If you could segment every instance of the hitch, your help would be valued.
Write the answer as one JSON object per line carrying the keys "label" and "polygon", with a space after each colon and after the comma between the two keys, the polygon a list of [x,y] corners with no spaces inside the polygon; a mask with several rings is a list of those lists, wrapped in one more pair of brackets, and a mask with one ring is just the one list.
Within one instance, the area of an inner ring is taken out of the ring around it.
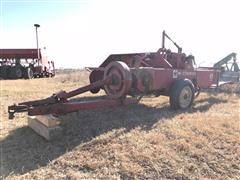
{"label": "hitch", "polygon": [[13,104],[15,105],[8,106],[8,109],[9,119],[14,119],[16,111],[17,112],[26,112],[28,110],[28,106],[26,105],[19,105]]}

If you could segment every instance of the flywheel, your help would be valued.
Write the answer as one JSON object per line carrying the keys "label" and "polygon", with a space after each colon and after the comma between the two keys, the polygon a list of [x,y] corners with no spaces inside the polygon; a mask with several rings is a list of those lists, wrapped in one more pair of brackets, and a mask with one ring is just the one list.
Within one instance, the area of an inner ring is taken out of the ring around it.
{"label": "flywheel", "polygon": [[114,99],[118,99],[125,98],[129,91],[130,91],[132,83],[132,76],[129,67],[124,62],[118,61],[113,61],[106,66],[104,73],[104,79],[109,78],[110,78],[111,83],[106,85],[104,85],[104,89],[107,95],[112,98]]}

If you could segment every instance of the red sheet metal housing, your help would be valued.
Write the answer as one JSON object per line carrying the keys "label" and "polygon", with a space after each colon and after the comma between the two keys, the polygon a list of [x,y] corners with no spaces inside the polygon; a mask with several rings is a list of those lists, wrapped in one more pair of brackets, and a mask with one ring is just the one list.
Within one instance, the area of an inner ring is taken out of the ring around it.
{"label": "red sheet metal housing", "polygon": [[[37,59],[38,57],[38,53],[37,49],[0,49],[0,59],[12,59],[17,58],[22,59],[20,58],[27,59]],[[41,58],[42,58],[41,56],[41,52],[39,53],[40,57]],[[40,52],[40,49],[39,50]]]}
{"label": "red sheet metal housing", "polygon": [[55,75],[55,66],[54,61],[50,60],[49,60],[47,56],[43,56],[41,52],[41,49],[0,49],[0,77],[1,77],[5,79],[12,79],[27,78],[40,77],[51,76],[51,77]]}

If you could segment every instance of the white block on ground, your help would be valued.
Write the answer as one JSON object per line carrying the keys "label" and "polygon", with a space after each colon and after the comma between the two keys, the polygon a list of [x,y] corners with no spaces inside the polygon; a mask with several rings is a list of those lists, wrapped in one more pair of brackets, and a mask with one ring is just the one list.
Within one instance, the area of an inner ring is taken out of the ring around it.
{"label": "white block on ground", "polygon": [[29,116],[29,118],[34,119],[40,122],[46,126],[48,127],[52,127],[56,126],[60,124],[60,120],[56,117],[52,115],[39,115],[37,116]]}
{"label": "white block on ground", "polygon": [[[62,127],[60,127],[57,123],[54,127],[50,122],[51,126],[49,127],[47,126],[40,121],[37,119],[39,119],[38,116],[29,116],[28,119],[28,126],[33,129],[36,133],[40,135],[46,139],[50,141],[56,139],[57,139],[62,136],[63,131]],[[46,117],[42,117],[40,118],[41,120],[45,119],[44,122],[46,121],[47,123]]]}

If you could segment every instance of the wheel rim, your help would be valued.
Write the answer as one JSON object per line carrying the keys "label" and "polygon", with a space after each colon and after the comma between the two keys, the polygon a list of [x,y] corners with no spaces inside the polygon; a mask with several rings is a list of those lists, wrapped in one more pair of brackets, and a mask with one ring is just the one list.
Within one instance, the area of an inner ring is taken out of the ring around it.
{"label": "wheel rim", "polygon": [[130,70],[128,66],[123,62],[115,61],[116,62],[112,62],[105,68],[104,75],[104,79],[108,78],[109,76],[111,79],[111,84],[107,85],[104,85],[104,89],[107,95],[112,98],[123,98],[126,96],[130,89],[132,84],[132,78]]}
{"label": "wheel rim", "polygon": [[31,79],[34,77],[33,70],[30,68],[28,71],[28,78]]}
{"label": "wheel rim", "polygon": [[185,86],[181,91],[179,97],[179,105],[181,108],[185,108],[189,107],[192,101],[193,96],[191,87],[189,86]]}
{"label": "wheel rim", "polygon": [[31,69],[30,71],[29,75],[30,73],[30,78],[33,78],[33,71]]}

